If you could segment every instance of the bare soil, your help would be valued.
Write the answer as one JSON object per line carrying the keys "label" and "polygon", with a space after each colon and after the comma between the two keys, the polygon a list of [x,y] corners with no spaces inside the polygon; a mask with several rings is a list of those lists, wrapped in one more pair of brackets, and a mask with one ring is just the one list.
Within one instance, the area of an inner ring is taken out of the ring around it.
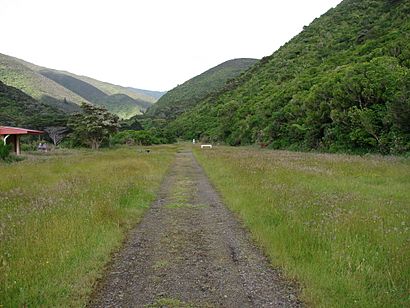
{"label": "bare soil", "polygon": [[147,212],[142,221],[129,235],[123,247],[114,257],[104,277],[99,283],[89,304],[90,307],[299,307],[303,304],[297,299],[297,288],[291,283],[282,278],[279,271],[272,268],[264,255],[252,242],[247,231],[243,229],[231,212],[226,209],[217,193],[190,151],[183,151],[178,153],[174,164],[161,187],[158,198]]}

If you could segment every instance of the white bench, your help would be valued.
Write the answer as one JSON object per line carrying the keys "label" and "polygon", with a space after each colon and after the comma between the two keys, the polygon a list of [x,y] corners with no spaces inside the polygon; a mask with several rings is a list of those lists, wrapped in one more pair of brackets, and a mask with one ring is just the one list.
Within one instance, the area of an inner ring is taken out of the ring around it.
{"label": "white bench", "polygon": [[201,144],[201,149],[208,148],[212,149],[212,145],[210,144],[203,144],[202,146]]}

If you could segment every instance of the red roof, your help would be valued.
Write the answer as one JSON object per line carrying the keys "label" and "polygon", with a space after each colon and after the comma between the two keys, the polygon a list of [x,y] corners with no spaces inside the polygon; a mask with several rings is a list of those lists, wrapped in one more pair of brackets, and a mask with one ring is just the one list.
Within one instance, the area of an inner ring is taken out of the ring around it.
{"label": "red roof", "polygon": [[43,131],[26,129],[24,128],[10,127],[4,126],[0,126],[0,135],[18,135],[29,134],[34,135],[41,134],[45,133]]}

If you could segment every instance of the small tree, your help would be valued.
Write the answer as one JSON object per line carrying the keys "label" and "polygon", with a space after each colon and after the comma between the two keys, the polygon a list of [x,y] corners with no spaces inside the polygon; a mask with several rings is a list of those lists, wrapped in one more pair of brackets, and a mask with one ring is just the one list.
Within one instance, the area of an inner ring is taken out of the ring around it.
{"label": "small tree", "polygon": [[69,128],[67,127],[57,126],[53,126],[51,127],[47,127],[43,130],[46,131],[53,142],[54,146],[57,146],[65,137],[69,131]]}
{"label": "small tree", "polygon": [[83,112],[74,114],[70,118],[68,125],[73,131],[72,136],[83,143],[88,145],[93,149],[98,149],[105,138],[109,137],[109,135],[117,131],[119,127],[119,120],[118,116],[111,114],[103,107],[92,105],[84,102],[81,106]]}

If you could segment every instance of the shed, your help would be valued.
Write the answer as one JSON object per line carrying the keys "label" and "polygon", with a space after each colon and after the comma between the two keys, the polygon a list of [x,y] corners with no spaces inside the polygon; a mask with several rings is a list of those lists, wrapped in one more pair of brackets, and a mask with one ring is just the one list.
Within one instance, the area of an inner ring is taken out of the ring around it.
{"label": "shed", "polygon": [[21,154],[20,143],[20,139],[21,135],[39,135],[44,133],[43,131],[27,129],[23,128],[12,127],[4,126],[0,126],[0,138],[4,143],[5,144],[12,144],[12,151],[16,153],[16,155],[20,155]]}

